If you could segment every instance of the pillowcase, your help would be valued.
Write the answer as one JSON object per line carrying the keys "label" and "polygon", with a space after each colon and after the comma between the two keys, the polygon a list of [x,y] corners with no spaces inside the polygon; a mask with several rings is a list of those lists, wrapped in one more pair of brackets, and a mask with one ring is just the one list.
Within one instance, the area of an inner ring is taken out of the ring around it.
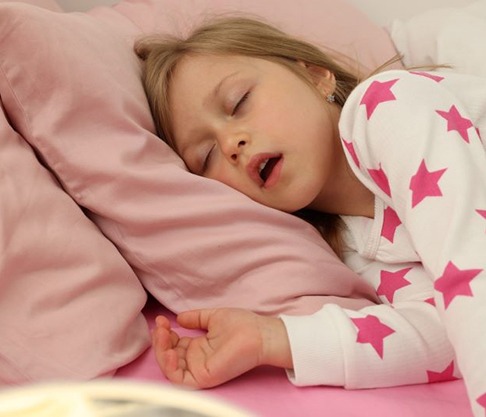
{"label": "pillowcase", "polygon": [[15,384],[48,379],[88,379],[113,373],[121,366],[134,360],[149,346],[149,335],[146,323],[140,312],[146,297],[144,291],[133,272],[114,247],[87,218],[73,200],[64,192],[55,178],[39,162],[30,146],[10,126],[0,108],[0,193],[2,204],[0,212],[0,289],[1,293],[0,312],[0,384]]}
{"label": "pillowcase", "polygon": [[[198,307],[239,306],[268,314],[313,312],[327,302],[336,302],[350,308],[359,308],[376,300],[372,289],[339,261],[313,227],[298,218],[260,205],[222,184],[192,175],[186,171],[183,163],[154,133],[153,123],[140,79],[140,64],[133,51],[133,40],[141,34],[188,24],[194,15],[208,8],[222,10],[217,1],[126,0],[113,7],[98,7],[87,13],[56,13],[21,5],[0,5],[1,95],[12,126],[32,145],[66,190],[110,240],[114,242],[146,288],[159,301],[174,312]],[[388,36],[343,1],[279,2],[270,7],[266,1],[226,1],[224,9],[235,7],[261,15],[284,26],[289,25],[332,46],[347,45],[369,64],[376,59],[380,63],[393,55],[394,51]],[[360,49],[365,40],[367,48]]]}
{"label": "pillowcase", "polygon": [[486,77],[486,50],[484,46],[484,40],[486,36],[486,1],[476,1],[461,7],[446,7],[420,13],[409,19],[405,20],[397,19],[393,21],[389,28],[391,38],[399,51],[403,54],[403,59],[407,67],[434,65],[447,65],[451,68],[439,68],[438,70],[449,70]]}
{"label": "pillowcase", "polygon": [[[293,0],[275,0],[271,1],[251,0],[206,0],[198,1],[184,0],[175,2],[170,0],[124,0],[113,8],[128,18],[145,33],[164,32],[184,34],[210,16],[231,13],[240,13],[261,18],[287,32],[307,39],[341,59],[353,69],[357,69],[364,73],[377,67],[396,55],[396,51],[385,29],[375,24],[347,0],[308,0],[299,3]],[[392,67],[399,68],[402,66],[398,63]]]}
{"label": "pillowcase", "polygon": [[61,12],[63,11],[59,4],[54,0],[0,0],[0,3],[7,2],[13,2],[11,1],[25,3],[29,4],[46,9],[54,11]]}
{"label": "pillowcase", "polygon": [[[0,161],[2,209],[0,213],[0,249],[2,256],[0,264],[0,286],[2,298],[0,304],[0,327],[2,331],[0,346],[0,384],[15,384],[50,379],[86,379],[114,374],[119,367],[137,358],[150,344],[146,321],[140,312],[145,303],[146,293],[129,266],[113,245],[85,215],[79,207],[62,189],[58,181],[42,164],[24,138],[14,131],[4,113],[4,106],[0,99]],[[54,0],[24,0],[23,2],[58,12],[63,11]],[[8,57],[2,54],[0,58],[0,74]],[[12,39],[4,39],[11,49],[19,47],[17,43],[9,44]],[[5,90],[2,85],[0,97]]]}

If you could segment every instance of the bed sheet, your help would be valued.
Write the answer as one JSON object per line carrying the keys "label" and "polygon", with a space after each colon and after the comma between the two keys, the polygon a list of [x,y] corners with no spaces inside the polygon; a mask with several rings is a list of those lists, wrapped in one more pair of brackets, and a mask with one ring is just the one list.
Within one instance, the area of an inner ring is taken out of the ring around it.
{"label": "bed sheet", "polygon": [[[468,417],[472,416],[464,384],[461,380],[422,385],[350,391],[335,387],[296,387],[289,382],[283,370],[269,367],[261,367],[221,386],[203,391],[206,395],[235,405],[259,417],[292,417],[296,416],[315,417],[329,416],[338,417],[360,417],[372,415],[376,417]],[[160,372],[151,347],[135,361],[118,370],[116,378],[150,382],[165,385],[170,384]],[[173,315],[151,299],[143,312],[152,328],[156,314],[162,313],[174,319]],[[191,334],[191,331],[183,330],[182,334]]]}

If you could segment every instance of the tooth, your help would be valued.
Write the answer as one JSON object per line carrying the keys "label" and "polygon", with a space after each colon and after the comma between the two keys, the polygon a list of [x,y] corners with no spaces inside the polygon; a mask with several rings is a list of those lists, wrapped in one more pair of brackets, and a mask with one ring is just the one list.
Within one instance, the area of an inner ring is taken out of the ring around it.
{"label": "tooth", "polygon": [[267,160],[266,160],[259,165],[258,172],[261,173],[265,167],[269,160],[268,158]]}

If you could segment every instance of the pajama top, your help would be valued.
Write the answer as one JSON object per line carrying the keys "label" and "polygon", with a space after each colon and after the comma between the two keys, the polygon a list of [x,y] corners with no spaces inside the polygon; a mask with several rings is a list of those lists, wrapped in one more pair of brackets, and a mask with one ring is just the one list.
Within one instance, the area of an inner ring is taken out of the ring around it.
{"label": "pajama top", "polygon": [[287,374],[295,385],[332,385],[350,388],[366,388],[441,381],[463,376],[475,415],[484,417],[486,412],[486,150],[480,135],[486,140],[486,79],[449,72],[387,71],[366,80],[353,91],[343,108],[339,126],[343,147],[350,166],[360,181],[375,194],[375,218],[342,216],[346,226],[345,241],[348,247],[344,262],[373,285],[383,304],[352,311],[330,304],[309,316],[282,316],[290,339],[294,369]]}

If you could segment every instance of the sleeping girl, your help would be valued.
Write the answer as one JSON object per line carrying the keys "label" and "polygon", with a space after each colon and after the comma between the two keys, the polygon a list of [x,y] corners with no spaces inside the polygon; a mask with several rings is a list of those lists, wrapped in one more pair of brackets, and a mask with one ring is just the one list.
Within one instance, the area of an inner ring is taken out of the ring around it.
{"label": "sleeping girl", "polygon": [[300,216],[313,223],[344,262],[373,285],[383,303],[354,311],[330,303],[312,315],[269,317],[240,309],[222,308],[182,312],[176,319],[185,328],[207,330],[196,337],[179,337],[166,317],[158,317],[153,337],[157,360],[163,373],[171,382],[197,388],[214,387],[263,364],[286,368],[289,379],[296,385],[329,385],[359,389],[450,380],[463,375],[476,416],[485,416],[486,402],[486,151],[480,135],[486,133],[486,83],[473,77],[448,72],[404,71],[379,71],[362,80],[318,48],[257,20],[235,17],[214,20],[182,39],[157,36],[138,41],[135,49],[144,62],[144,83],[159,135],[180,155],[191,172],[227,184],[261,204]]}

